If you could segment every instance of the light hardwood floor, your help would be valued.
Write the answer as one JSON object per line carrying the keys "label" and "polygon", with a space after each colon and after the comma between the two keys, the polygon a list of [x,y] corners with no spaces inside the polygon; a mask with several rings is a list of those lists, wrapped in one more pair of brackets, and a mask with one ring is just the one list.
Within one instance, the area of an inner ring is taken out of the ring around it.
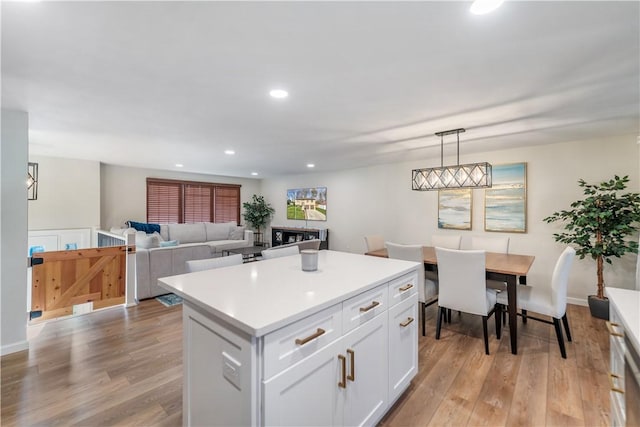
{"label": "light hardwood floor", "polygon": [[[428,309],[428,337],[420,337],[420,370],[409,389],[381,422],[381,426],[481,426],[589,426],[608,425],[608,335],[603,321],[591,317],[586,307],[570,306],[569,314],[574,342],[567,345],[567,360],[561,359],[552,326],[532,321],[519,327],[519,355],[510,354],[508,330],[498,342],[494,330],[490,342],[491,356],[484,355],[480,318],[469,315],[453,315],[452,324],[445,324],[440,341],[435,341],[435,306]],[[3,357],[1,361],[1,426],[62,425],[105,426],[117,425],[180,426],[182,414],[182,306],[165,307],[154,300],[148,300],[130,309],[116,308],[46,324],[38,335],[30,341],[30,350]]]}

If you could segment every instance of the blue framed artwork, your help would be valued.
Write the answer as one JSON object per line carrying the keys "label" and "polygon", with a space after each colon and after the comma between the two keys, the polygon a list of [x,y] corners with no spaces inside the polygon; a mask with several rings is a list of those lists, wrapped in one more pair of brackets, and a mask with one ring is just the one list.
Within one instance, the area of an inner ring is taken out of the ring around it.
{"label": "blue framed artwork", "polygon": [[492,189],[485,189],[485,213],[484,218],[486,231],[521,233],[526,233],[527,225],[527,197],[526,162],[493,166]]}
{"label": "blue framed artwork", "polygon": [[438,191],[438,228],[443,229],[471,230],[472,226],[472,193],[471,189],[464,189],[456,190],[448,189]]}

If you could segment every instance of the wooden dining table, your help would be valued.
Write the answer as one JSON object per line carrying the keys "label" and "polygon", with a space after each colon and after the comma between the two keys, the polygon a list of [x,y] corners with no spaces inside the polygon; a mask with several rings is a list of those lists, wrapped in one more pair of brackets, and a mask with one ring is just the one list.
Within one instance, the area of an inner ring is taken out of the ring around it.
{"label": "wooden dining table", "polygon": [[[487,273],[488,278],[495,280],[501,280],[507,283],[510,341],[512,354],[517,354],[517,283],[525,284],[527,275],[531,266],[535,260],[535,256],[486,252],[485,268]],[[434,247],[428,247],[426,245],[423,249],[425,266],[437,266],[437,259]],[[365,255],[384,257],[388,257],[387,248],[366,252]]]}

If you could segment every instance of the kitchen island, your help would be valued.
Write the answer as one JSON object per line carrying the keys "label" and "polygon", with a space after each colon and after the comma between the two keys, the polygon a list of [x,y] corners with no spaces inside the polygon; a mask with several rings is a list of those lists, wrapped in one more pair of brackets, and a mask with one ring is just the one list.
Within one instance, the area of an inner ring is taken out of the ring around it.
{"label": "kitchen island", "polygon": [[416,324],[420,264],[332,251],[319,251],[318,271],[302,272],[298,255],[159,279],[159,285],[183,298],[183,356],[184,372],[183,395],[183,425],[371,425],[377,423],[407,387],[417,372],[418,335]]}

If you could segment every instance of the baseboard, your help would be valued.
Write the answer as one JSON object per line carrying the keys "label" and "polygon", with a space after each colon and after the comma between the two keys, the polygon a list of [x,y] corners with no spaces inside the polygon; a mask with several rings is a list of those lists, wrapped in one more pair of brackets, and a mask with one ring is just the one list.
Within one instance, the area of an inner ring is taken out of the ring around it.
{"label": "baseboard", "polygon": [[583,299],[568,297],[567,300],[568,303],[571,304],[583,306],[588,306],[588,303],[586,299]]}
{"label": "baseboard", "polygon": [[0,349],[0,355],[3,356],[13,353],[19,352],[21,351],[28,350],[29,346],[28,341],[25,340],[17,343],[9,344],[11,345],[2,346]]}

